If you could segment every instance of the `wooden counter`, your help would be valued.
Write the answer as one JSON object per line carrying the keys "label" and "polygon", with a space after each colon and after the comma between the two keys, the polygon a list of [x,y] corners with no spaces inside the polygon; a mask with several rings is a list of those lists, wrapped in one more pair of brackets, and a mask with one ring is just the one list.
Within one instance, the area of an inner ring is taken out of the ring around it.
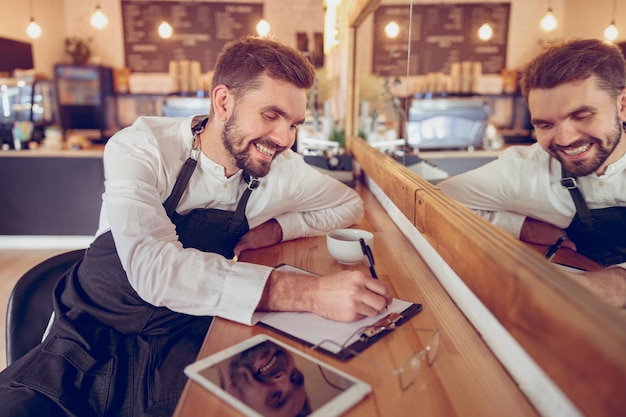
{"label": "wooden counter", "polygon": [[34,149],[15,151],[16,150],[0,151],[0,157],[13,158],[37,158],[46,157],[81,158],[102,158],[104,149],[104,145],[95,145],[87,149],[82,149],[78,150],[65,148],[59,149],[53,149],[42,147]]}
{"label": "wooden counter", "polygon": [[[349,416],[406,416],[413,415],[436,416],[537,416],[536,411],[489,349],[471,324],[459,310],[419,255],[368,190],[360,183],[356,188],[364,199],[366,210],[365,216],[355,227],[371,230],[375,236],[373,250],[378,274],[397,297],[424,304],[423,311],[402,326],[441,329],[441,339],[437,358],[432,367],[423,366],[414,384],[406,391],[401,391],[394,376],[358,358],[340,362],[258,326],[249,327],[218,318],[212,324],[199,357],[204,357],[258,333],[268,333],[280,340],[368,382],[373,388],[373,393],[345,414]],[[284,262],[321,274],[339,271],[348,268],[334,261],[327,252],[324,236],[286,242],[269,248],[247,252],[242,255],[242,260],[267,265],[274,265]],[[365,353],[396,370],[404,359],[412,353],[422,349],[429,335],[404,331],[397,331],[381,339]],[[191,380],[186,387],[174,416],[197,416],[199,412],[207,416],[239,416],[238,412]],[[356,266],[367,273],[367,266],[363,263]]]}

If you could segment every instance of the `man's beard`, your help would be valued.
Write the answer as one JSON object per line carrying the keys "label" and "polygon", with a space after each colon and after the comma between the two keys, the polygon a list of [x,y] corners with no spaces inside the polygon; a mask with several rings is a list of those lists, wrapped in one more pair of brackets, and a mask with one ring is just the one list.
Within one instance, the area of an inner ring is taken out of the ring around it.
{"label": "man's beard", "polygon": [[284,147],[279,147],[272,141],[266,138],[259,138],[249,141],[247,146],[243,145],[245,141],[245,137],[238,132],[237,115],[236,108],[230,119],[225,123],[222,136],[222,141],[225,148],[231,155],[237,167],[243,170],[244,173],[252,177],[263,177],[267,175],[270,169],[272,160],[268,161],[264,160],[256,161],[251,157],[251,147],[255,147],[255,143],[260,143],[268,148],[276,150],[274,157],[284,150]]}
{"label": "man's beard", "polygon": [[[597,171],[604,163],[614,150],[619,143],[621,139],[622,132],[624,128],[622,123],[616,116],[615,129],[607,137],[607,142],[605,147],[599,138],[591,137],[581,138],[569,145],[564,147],[551,143],[550,150],[554,156],[558,159],[568,172],[570,174],[574,176],[585,176]],[[559,151],[565,149],[571,149],[587,145],[588,144],[597,144],[598,149],[594,158],[590,160],[577,160],[571,161],[564,158]]]}

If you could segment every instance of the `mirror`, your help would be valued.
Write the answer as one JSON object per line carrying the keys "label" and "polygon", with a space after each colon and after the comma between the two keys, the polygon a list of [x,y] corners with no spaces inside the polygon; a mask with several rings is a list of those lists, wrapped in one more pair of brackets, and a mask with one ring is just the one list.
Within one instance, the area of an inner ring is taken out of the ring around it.
{"label": "mirror", "polygon": [[[503,132],[522,141],[531,141],[527,114],[522,98],[514,95],[516,88],[516,79],[504,86],[500,71],[506,61],[508,24],[511,7],[509,3],[454,3],[424,4],[408,2],[403,6],[388,0],[383,0],[375,10],[366,17],[356,30],[357,89],[359,94],[358,132],[370,145],[392,157],[410,170],[433,184],[452,176],[476,167],[496,158],[497,151],[504,143]],[[494,34],[490,40],[480,40],[476,29],[485,18],[494,22]]]}
{"label": "mirror", "polygon": [[[510,4],[468,3],[412,4],[398,5],[389,0],[382,0],[376,9],[365,17],[356,29],[355,68],[355,89],[358,93],[355,131],[373,148],[387,155],[430,183],[435,185],[451,176],[457,175],[495,160],[504,146],[509,145],[528,145],[532,143],[530,117],[523,98],[518,91],[516,70],[506,67],[506,44],[509,40],[508,27]],[[555,260],[573,262],[567,265],[593,270],[601,268],[594,261],[570,253],[566,258],[561,250]],[[492,40],[482,41],[477,34],[484,15],[495,21]],[[531,245],[541,253],[545,248],[539,245]]]}
{"label": "mirror", "polygon": [[[626,317],[575,282],[563,271],[549,263],[537,252],[488,223],[438,190],[434,185],[358,137],[362,96],[378,101],[382,96],[384,84],[371,81],[362,76],[371,72],[361,67],[371,50],[371,15],[382,2],[378,0],[357,0],[351,4],[347,13],[347,40],[349,61],[347,71],[348,88],[346,122],[347,147],[364,172],[415,226],[449,266],[565,394],[584,414],[609,416],[623,413],[623,406],[614,401],[622,395],[618,388],[626,384]],[[603,390],[588,390],[588,385],[576,381],[602,382]],[[376,89],[376,94],[360,88],[371,83]],[[406,3],[407,14],[412,4]]]}

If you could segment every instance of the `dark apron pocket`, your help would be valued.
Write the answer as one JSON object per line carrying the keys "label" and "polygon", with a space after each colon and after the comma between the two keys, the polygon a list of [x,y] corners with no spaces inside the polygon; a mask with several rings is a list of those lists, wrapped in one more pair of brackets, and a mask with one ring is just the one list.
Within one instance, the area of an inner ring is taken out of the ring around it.
{"label": "dark apron pocket", "polygon": [[206,332],[206,327],[202,325],[202,331],[194,332],[191,327],[182,327],[188,330],[188,334],[181,334],[177,332],[168,337],[154,337],[150,338],[148,371],[145,377],[148,393],[148,407],[161,406],[168,404],[175,406],[179,399],[188,378],[184,373],[184,367],[193,362],[196,358]]}
{"label": "dark apron pocket", "polygon": [[70,409],[80,411],[93,410],[95,415],[102,415],[106,409],[109,399],[115,359],[110,357],[100,360],[94,358],[79,344],[71,340],[58,337],[51,337],[44,343],[39,355],[35,357],[22,375],[18,377],[17,381],[59,402]]}

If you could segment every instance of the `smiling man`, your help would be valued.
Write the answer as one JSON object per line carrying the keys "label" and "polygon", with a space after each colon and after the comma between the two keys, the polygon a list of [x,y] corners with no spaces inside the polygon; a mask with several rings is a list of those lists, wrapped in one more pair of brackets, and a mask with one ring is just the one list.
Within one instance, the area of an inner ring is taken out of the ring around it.
{"label": "smiling man", "polygon": [[449,179],[438,185],[442,190],[496,225],[526,242],[549,245],[565,236],[564,246],[574,249],[608,268],[601,271],[574,275],[616,307],[626,307],[626,186],[626,89],[625,59],[617,46],[596,39],[582,40],[576,39],[553,45],[537,56],[524,68],[521,79],[521,89],[528,105],[537,140],[536,144],[529,146],[513,146],[506,149],[497,160],[477,169]]}
{"label": "smiling man", "polygon": [[99,229],[83,260],[62,278],[55,291],[55,319],[44,342],[0,374],[0,416],[13,416],[171,416],[186,381],[183,368],[195,359],[214,315],[245,324],[255,324],[254,311],[261,310],[310,312],[339,321],[351,321],[382,312],[391,301],[391,294],[384,284],[359,271],[344,271],[319,278],[236,261],[241,252],[295,238],[321,235],[332,229],[349,227],[363,215],[363,204],[355,191],[309,166],[290,149],[306,113],[307,91],[314,84],[315,69],[299,51],[276,40],[249,37],[228,44],[216,64],[211,93],[211,109],[208,117],[142,117],[109,139],[104,152],[105,184]]}

